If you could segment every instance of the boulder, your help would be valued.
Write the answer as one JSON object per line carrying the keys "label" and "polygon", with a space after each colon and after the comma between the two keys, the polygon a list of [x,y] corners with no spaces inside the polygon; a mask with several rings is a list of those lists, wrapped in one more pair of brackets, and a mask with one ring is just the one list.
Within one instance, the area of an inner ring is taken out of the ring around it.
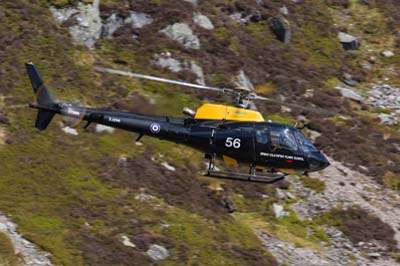
{"label": "boulder", "polygon": [[141,28],[153,22],[153,20],[148,14],[133,11],[129,11],[129,15],[127,16],[123,16],[117,13],[112,14],[111,16],[106,19],[102,27],[101,33],[101,37],[104,38],[110,38],[112,37],[114,32],[122,26],[128,24],[129,24],[134,28]]}
{"label": "boulder", "polygon": [[214,25],[213,24],[208,17],[198,12],[196,12],[195,14],[194,12],[193,20],[197,25],[203,28],[208,30],[212,30],[214,29]]}
{"label": "boulder", "polygon": [[281,190],[278,188],[276,188],[276,195],[278,199],[283,200],[287,198],[286,194]]}
{"label": "boulder", "polygon": [[99,124],[97,124],[95,128],[96,133],[107,133],[111,134],[114,133],[115,129],[111,127]]}
{"label": "boulder", "polygon": [[243,70],[240,70],[239,74],[235,77],[234,82],[235,85],[241,88],[244,88],[248,90],[254,90],[254,86],[247,75],[245,74]]}
{"label": "boulder", "polygon": [[342,80],[346,85],[354,87],[358,85],[360,81],[360,80],[356,78],[352,75],[348,73],[344,73],[342,77]]}
{"label": "boulder", "polygon": [[81,2],[80,1],[75,9],[70,7],[62,9],[58,9],[54,7],[50,8],[53,16],[58,22],[62,23],[68,20],[74,20],[74,23],[70,23],[69,31],[73,39],[85,45],[90,48],[92,48],[98,38],[100,38],[102,26],[102,22],[100,16],[99,6],[100,0],[94,0],[92,4],[88,4],[86,5]]}
{"label": "boulder", "polygon": [[161,30],[167,37],[180,43],[185,47],[189,49],[200,49],[200,42],[197,36],[193,34],[193,32],[189,25],[185,23],[175,23],[175,24],[167,26],[167,27],[162,30]]}
{"label": "boulder", "polygon": [[277,39],[286,44],[290,43],[291,37],[291,29],[289,21],[282,17],[273,17],[268,20],[268,23],[270,28],[275,35]]}
{"label": "boulder", "polygon": [[170,255],[168,250],[164,247],[156,244],[154,244],[150,246],[148,251],[146,251],[146,254],[151,258],[154,260],[163,260],[169,256]]}
{"label": "boulder", "polygon": [[396,116],[388,114],[382,113],[381,112],[378,116],[382,124],[388,125],[390,126],[397,125],[399,121],[398,120]]}
{"label": "boulder", "polygon": [[388,58],[391,57],[395,56],[394,55],[394,53],[393,52],[389,50],[386,50],[382,52],[382,55]]}
{"label": "boulder", "polygon": [[348,98],[355,101],[361,102],[363,101],[363,97],[358,93],[350,89],[344,87],[338,86],[336,86],[335,89],[339,90],[343,97]]}
{"label": "boulder", "polygon": [[62,130],[64,133],[71,135],[77,136],[79,134],[76,129],[68,127],[63,127]]}
{"label": "boulder", "polygon": [[340,42],[345,50],[358,50],[360,46],[360,42],[358,38],[344,32],[339,32],[338,35]]}
{"label": "boulder", "polygon": [[284,207],[281,205],[274,203],[273,206],[273,210],[276,218],[278,218],[288,215],[288,214],[285,210],[284,212]]}
{"label": "boulder", "polygon": [[204,74],[202,69],[196,62],[192,61],[180,61],[176,59],[172,58],[170,53],[164,53],[160,54],[157,54],[154,56],[155,60],[155,64],[163,68],[165,68],[175,73],[185,70],[189,71],[196,75],[197,76],[196,83],[203,85],[205,85],[205,83]]}

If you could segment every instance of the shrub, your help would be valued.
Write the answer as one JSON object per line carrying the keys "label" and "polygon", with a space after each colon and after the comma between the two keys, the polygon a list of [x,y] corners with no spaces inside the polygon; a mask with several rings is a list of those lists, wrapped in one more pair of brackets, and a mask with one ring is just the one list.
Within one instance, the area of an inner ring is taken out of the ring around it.
{"label": "shrub", "polygon": [[304,186],[313,190],[319,193],[325,190],[325,183],[319,179],[317,178],[312,178],[308,176],[305,176],[301,178],[301,180]]}

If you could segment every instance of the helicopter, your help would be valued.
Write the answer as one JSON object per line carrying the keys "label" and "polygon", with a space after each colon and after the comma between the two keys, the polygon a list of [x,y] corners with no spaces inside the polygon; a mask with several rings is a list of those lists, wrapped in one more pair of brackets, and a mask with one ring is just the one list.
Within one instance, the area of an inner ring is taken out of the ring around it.
{"label": "helicopter", "polygon": [[[29,107],[38,109],[35,125],[38,130],[45,130],[55,114],[87,121],[85,129],[92,123],[96,123],[137,133],[139,134],[135,141],[139,141],[144,135],[181,144],[191,147],[205,153],[205,158],[209,160],[206,176],[217,178],[229,179],[253,182],[270,183],[278,181],[286,177],[292,171],[305,173],[321,170],[331,165],[326,158],[302,133],[299,128],[285,124],[270,122],[266,122],[259,111],[249,109],[249,101],[258,100],[275,101],[249,91],[241,89],[221,88],[183,82],[106,68],[96,67],[96,71],[133,77],[219,92],[235,96],[234,106],[206,103],[202,104],[196,111],[186,108],[182,111],[188,117],[178,118],[93,108],[73,103],[58,102],[48,91],[37,69],[33,63],[25,63],[26,69],[36,96],[36,103],[29,103]],[[216,158],[220,158],[227,164],[234,165],[245,164],[249,166],[249,173],[242,173],[231,171],[222,171],[216,165]]]}

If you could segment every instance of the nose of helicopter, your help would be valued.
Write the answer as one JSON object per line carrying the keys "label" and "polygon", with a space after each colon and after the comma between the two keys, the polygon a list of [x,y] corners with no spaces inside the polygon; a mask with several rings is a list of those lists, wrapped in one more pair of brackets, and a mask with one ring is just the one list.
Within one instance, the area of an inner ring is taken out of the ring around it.
{"label": "nose of helicopter", "polygon": [[319,152],[313,152],[309,155],[308,159],[310,166],[310,170],[313,171],[318,171],[323,169],[329,166],[330,164],[329,162],[323,154]]}

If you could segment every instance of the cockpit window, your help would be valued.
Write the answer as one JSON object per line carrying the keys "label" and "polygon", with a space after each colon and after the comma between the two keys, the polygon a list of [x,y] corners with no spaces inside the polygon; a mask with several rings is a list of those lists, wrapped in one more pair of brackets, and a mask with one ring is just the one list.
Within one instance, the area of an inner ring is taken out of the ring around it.
{"label": "cockpit window", "polygon": [[271,128],[270,132],[271,136],[271,140],[272,146],[291,150],[298,150],[298,146],[295,138],[292,132],[293,131],[288,128]]}
{"label": "cockpit window", "polygon": [[267,131],[265,130],[257,130],[256,133],[256,141],[261,144],[266,144],[268,142]]}
{"label": "cockpit window", "polygon": [[302,148],[303,152],[314,152],[319,150],[303,135],[300,131],[296,131],[296,136]]}
{"label": "cockpit window", "polygon": [[281,130],[280,141],[281,146],[285,147],[292,150],[297,150],[298,148],[297,143],[293,134],[288,128],[287,128],[282,131]]}

